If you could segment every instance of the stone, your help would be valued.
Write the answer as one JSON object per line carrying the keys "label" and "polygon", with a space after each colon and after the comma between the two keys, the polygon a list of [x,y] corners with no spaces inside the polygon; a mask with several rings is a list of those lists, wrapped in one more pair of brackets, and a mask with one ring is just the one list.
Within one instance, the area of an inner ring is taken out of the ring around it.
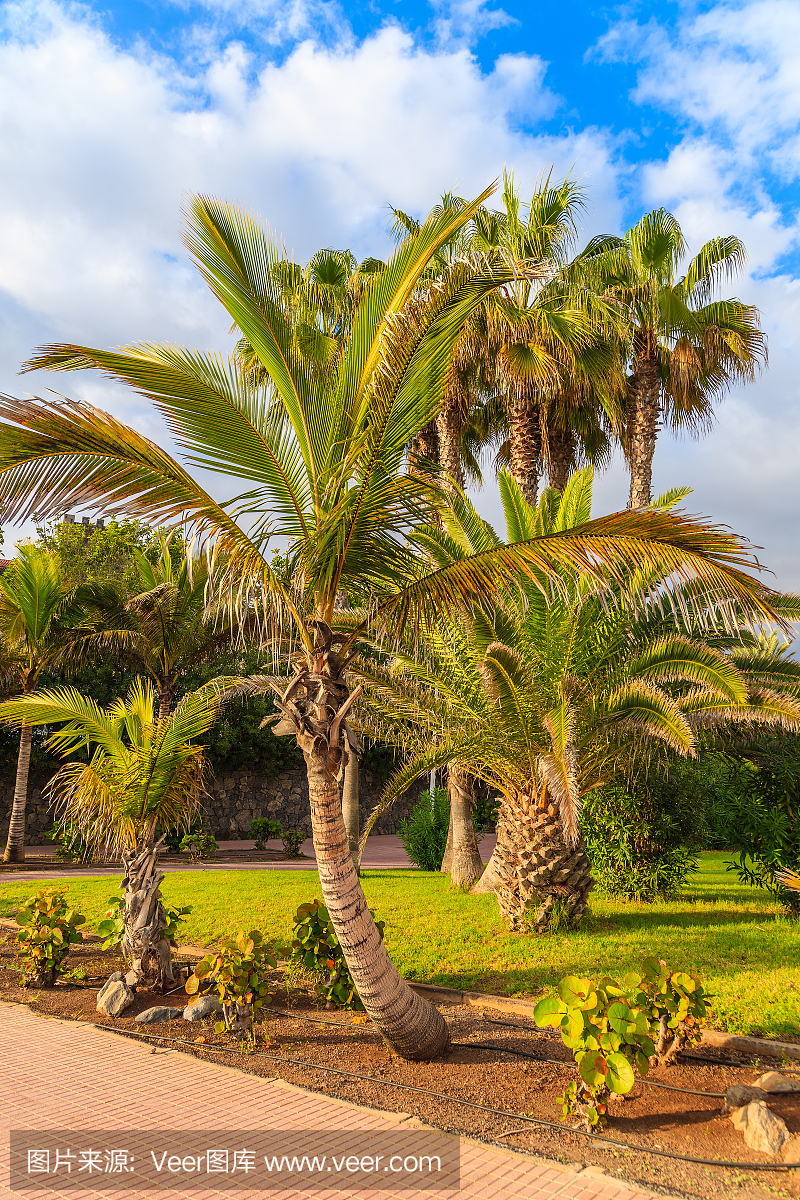
{"label": "stone", "polygon": [[730,1117],[735,1128],[743,1132],[746,1145],[754,1150],[774,1156],[779,1154],[790,1136],[785,1122],[770,1110],[763,1100],[754,1100],[733,1112]]}
{"label": "stone", "polygon": [[723,1114],[730,1113],[746,1105],[755,1100],[760,1101],[766,1100],[767,1091],[758,1086],[739,1083],[728,1088],[722,1107]]}
{"label": "stone", "polygon": [[110,975],[107,982],[117,982],[122,981],[125,977],[121,971],[117,971]]}
{"label": "stone", "polygon": [[783,1160],[787,1163],[800,1163],[800,1135],[795,1135],[790,1137],[784,1146],[783,1153]]}
{"label": "stone", "polygon": [[213,1015],[222,1015],[223,1011],[222,1004],[215,995],[205,995],[188,1005],[183,1011],[183,1019],[190,1021],[200,1020]]}
{"label": "stone", "polygon": [[96,1007],[98,1012],[110,1016],[117,1016],[132,1004],[134,999],[134,993],[123,980],[111,978],[103,987],[98,994]]}
{"label": "stone", "polygon": [[165,1006],[156,1006],[144,1011],[134,1018],[137,1024],[146,1024],[160,1022],[165,1022],[176,1019],[182,1016],[182,1010],[178,1008],[174,1008]]}
{"label": "stone", "polygon": [[138,973],[131,969],[124,977],[125,983],[130,987],[134,989],[138,981]]}
{"label": "stone", "polygon": [[768,1093],[781,1093],[800,1092],[800,1080],[790,1078],[776,1071],[770,1071],[761,1076],[757,1081],[757,1086],[761,1088]]}

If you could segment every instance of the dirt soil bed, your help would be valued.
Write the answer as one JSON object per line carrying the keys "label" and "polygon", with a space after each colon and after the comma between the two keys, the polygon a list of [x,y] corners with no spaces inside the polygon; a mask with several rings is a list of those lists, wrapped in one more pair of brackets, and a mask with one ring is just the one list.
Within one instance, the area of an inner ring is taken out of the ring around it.
{"label": "dirt soil bed", "polygon": [[[214,1021],[135,1025],[134,1016],[157,1004],[182,1008],[189,1000],[182,988],[168,996],[141,991],[123,1017],[112,1019],[96,1013],[96,991],[109,974],[123,966],[118,956],[89,945],[74,948],[68,961],[83,979],[61,979],[55,988],[36,992],[21,987],[14,935],[2,930],[0,937],[0,1000],[26,1003],[38,1013],[94,1023],[121,1033],[183,1039],[187,1044],[171,1048],[258,1075],[280,1078],[304,1088],[366,1106],[408,1113],[433,1126],[565,1163],[592,1164],[613,1175],[650,1188],[695,1197],[800,1197],[800,1171],[759,1171],[686,1163],[646,1153],[647,1147],[712,1160],[771,1163],[768,1157],[750,1150],[720,1110],[721,1098],[667,1090],[638,1081],[626,1100],[613,1104],[605,1136],[645,1148],[643,1152],[607,1146],[559,1122],[558,1096],[575,1076],[571,1056],[555,1033],[537,1031],[525,1017],[498,1018],[466,1006],[440,1006],[451,1027],[451,1053],[431,1063],[407,1063],[393,1054],[361,1014],[325,1011],[310,993],[287,987],[277,971],[272,1009],[289,1011],[289,1017],[270,1010],[258,1032],[255,1052],[242,1053],[232,1040],[214,1033]],[[752,1061],[720,1050],[724,1064],[689,1059],[672,1068],[654,1068],[649,1078],[675,1088],[722,1094],[734,1082],[752,1083],[765,1069],[781,1068],[775,1059]],[[771,1096],[769,1106],[783,1118],[792,1134],[800,1133],[800,1095]],[[503,1110],[511,1116],[488,1113],[459,1104],[461,1099]],[[445,1098],[404,1091],[393,1082],[447,1094]],[[518,1116],[530,1116],[556,1123],[558,1128],[524,1124]],[[322,1066],[371,1077],[355,1080],[322,1070]],[[511,1055],[512,1049],[555,1062],[533,1061]]]}

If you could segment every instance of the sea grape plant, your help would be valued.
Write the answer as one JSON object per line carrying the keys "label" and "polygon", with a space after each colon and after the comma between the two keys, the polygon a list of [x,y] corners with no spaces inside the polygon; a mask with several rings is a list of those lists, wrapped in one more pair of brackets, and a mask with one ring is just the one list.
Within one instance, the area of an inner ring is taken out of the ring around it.
{"label": "sea grape plant", "polygon": [[[357,992],[327,909],[317,898],[298,907],[295,915],[291,958],[309,970],[321,972],[319,994],[330,1004],[356,1011],[363,1011],[364,1007]],[[382,941],[385,922],[378,920],[375,924]]]}
{"label": "sea grape plant", "polygon": [[[98,924],[97,933],[103,940],[100,947],[104,950],[114,948],[122,944],[124,932],[124,898],[121,894],[109,898],[109,907],[103,920]],[[168,921],[162,935],[175,947],[178,927],[193,910],[193,906],[184,906],[180,907],[164,903],[163,908]]]}
{"label": "sea grape plant", "polygon": [[23,949],[23,961],[26,967],[25,986],[49,987],[53,985],[72,944],[83,940],[78,928],[86,919],[74,909],[68,906],[65,889],[44,888],[26,900],[16,915],[16,922],[20,927],[16,939]]}
{"label": "sea grape plant", "polygon": [[205,994],[216,993],[223,1007],[224,1019],[215,1024],[215,1032],[220,1033],[227,1031],[239,1037],[253,1036],[253,1015],[271,1000],[269,973],[277,964],[277,959],[260,931],[252,930],[248,933],[240,932],[236,938],[225,939],[217,952],[209,954],[198,962],[186,985],[186,994],[193,995],[203,989]]}
{"label": "sea grape plant", "polygon": [[619,981],[605,975],[596,984],[585,978],[567,975],[558,985],[558,997],[548,997],[538,1002],[534,1014],[537,1025],[560,1028],[563,1043],[572,1050],[581,1079],[570,1084],[561,1098],[563,1118],[576,1114],[582,1116],[589,1131],[605,1125],[609,1094],[627,1094],[634,1085],[636,1071],[646,1076],[651,1062],[672,1063],[681,1049],[699,1039],[699,1025],[706,1013],[709,999],[697,977],[684,972],[670,972],[663,960],[645,958],[640,973],[628,973]]}

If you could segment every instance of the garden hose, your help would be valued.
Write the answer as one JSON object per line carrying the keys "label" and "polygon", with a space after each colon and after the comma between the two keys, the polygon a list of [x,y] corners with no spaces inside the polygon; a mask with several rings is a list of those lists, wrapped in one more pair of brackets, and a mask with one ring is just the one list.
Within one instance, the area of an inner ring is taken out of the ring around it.
{"label": "garden hose", "polygon": [[[197,1053],[205,1049],[231,1054],[241,1054],[246,1057],[267,1059],[275,1062],[323,1072],[415,1093],[427,1095],[516,1121],[520,1121],[578,1135],[624,1150],[702,1165],[736,1169],[786,1172],[800,1168],[800,1162],[768,1164],[743,1161],[710,1160],[647,1147],[614,1139],[540,1118],[522,1115],[466,1100],[437,1091],[300,1060],[261,1052],[238,1051],[222,1046],[198,1045],[185,1039],[148,1034],[131,1030],[119,1029],[106,1025],[93,1025],[96,1029],[111,1032],[124,1037],[129,1036],[188,1046]],[[489,1140],[488,1144],[507,1147]]]}

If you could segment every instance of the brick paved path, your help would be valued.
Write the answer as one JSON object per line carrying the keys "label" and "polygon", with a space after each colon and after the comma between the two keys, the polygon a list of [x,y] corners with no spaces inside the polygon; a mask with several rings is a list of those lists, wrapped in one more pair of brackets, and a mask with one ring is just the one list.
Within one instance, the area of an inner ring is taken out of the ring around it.
{"label": "brick paved path", "polygon": [[[13,1192],[9,1188],[8,1129],[206,1130],[308,1130],[308,1141],[302,1152],[315,1153],[315,1133],[326,1130],[396,1132],[415,1128],[415,1123],[401,1114],[373,1111],[297,1088],[280,1081],[255,1077],[172,1050],[151,1051],[151,1046],[99,1031],[87,1024],[37,1017],[24,1006],[0,1004],[0,1035],[5,1048],[0,1113],[3,1128],[0,1149],[0,1198],[24,1196],[37,1200],[125,1195],[103,1187],[97,1176],[93,1187],[40,1191],[29,1188]],[[459,1195],[468,1200],[652,1200],[652,1196],[592,1170],[580,1171],[461,1139],[461,1184],[459,1192],[403,1189],[401,1194],[411,1200]],[[194,1200],[230,1200],[240,1191],[220,1190],[205,1175],[202,1183],[179,1190],[173,1188],[143,1189],[138,1194]],[[321,1187],[315,1191],[288,1189],[273,1193],[277,1200],[328,1194],[335,1200],[391,1200],[390,1190],[344,1188],[331,1192]]]}

